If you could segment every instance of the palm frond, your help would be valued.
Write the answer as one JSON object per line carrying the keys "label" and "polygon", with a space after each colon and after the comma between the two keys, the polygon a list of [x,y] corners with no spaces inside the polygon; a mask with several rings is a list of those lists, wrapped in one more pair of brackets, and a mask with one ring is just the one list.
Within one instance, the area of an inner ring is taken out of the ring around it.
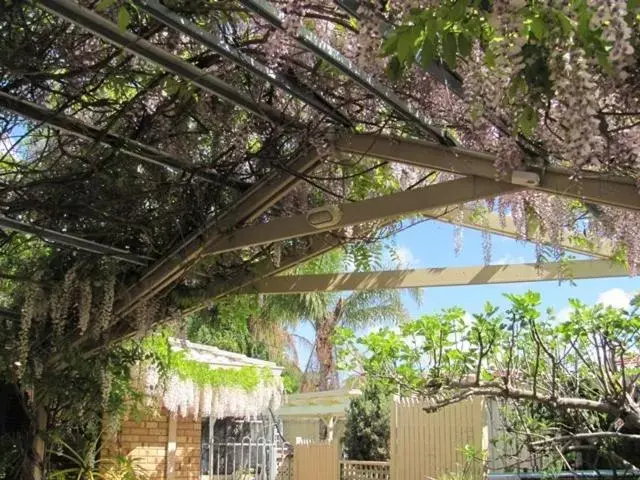
{"label": "palm frond", "polygon": [[340,323],[344,326],[355,328],[386,323],[398,323],[409,317],[403,303],[400,291],[396,290],[377,290],[375,291],[362,291],[354,292],[345,299],[344,306],[343,317]]}

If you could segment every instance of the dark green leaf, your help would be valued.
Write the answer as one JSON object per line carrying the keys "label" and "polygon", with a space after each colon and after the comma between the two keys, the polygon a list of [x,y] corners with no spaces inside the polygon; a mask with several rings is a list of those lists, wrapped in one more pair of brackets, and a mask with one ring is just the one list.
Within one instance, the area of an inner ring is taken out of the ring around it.
{"label": "dark green leaf", "polygon": [[458,49],[460,56],[467,57],[471,52],[472,45],[471,40],[468,36],[463,33],[458,36]]}
{"label": "dark green leaf", "polygon": [[384,41],[382,47],[383,53],[387,56],[394,54],[396,52],[398,43],[398,36],[395,32],[388,36]]}
{"label": "dark green leaf", "polygon": [[450,20],[454,21],[463,19],[465,16],[468,3],[467,0],[456,0],[456,2],[452,5],[450,13]]}
{"label": "dark green leaf", "polygon": [[527,136],[532,135],[539,121],[539,117],[537,111],[533,108],[527,105],[524,109],[520,117],[519,121],[519,125],[521,132]]}
{"label": "dark green leaf", "polygon": [[453,69],[456,67],[457,45],[456,38],[454,34],[450,32],[447,32],[444,37],[443,41],[442,50],[442,55],[444,60],[449,67]]}
{"label": "dark green leaf", "polygon": [[412,63],[416,55],[417,45],[419,39],[423,33],[423,24],[417,24],[413,26],[403,34],[399,36],[397,50],[399,60],[403,63]]}
{"label": "dark green leaf", "polygon": [[420,63],[423,68],[427,68],[432,63],[435,56],[435,46],[432,40],[427,37],[425,37],[422,43],[420,51]]}
{"label": "dark green leaf", "polygon": [[389,62],[387,68],[387,73],[390,79],[394,81],[397,80],[401,77],[403,69],[401,64],[397,57],[398,56],[393,56]]}

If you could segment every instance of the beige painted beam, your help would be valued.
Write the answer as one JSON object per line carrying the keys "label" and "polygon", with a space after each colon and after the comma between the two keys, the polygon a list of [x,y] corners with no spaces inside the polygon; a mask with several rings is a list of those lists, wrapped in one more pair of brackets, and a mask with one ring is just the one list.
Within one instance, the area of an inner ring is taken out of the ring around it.
{"label": "beige painted beam", "polygon": [[228,251],[276,242],[342,228],[346,226],[357,225],[374,221],[382,221],[414,215],[436,206],[460,204],[475,200],[493,197],[522,189],[522,187],[477,177],[469,177],[432,185],[418,189],[405,191],[352,203],[346,203],[339,206],[342,215],[339,222],[331,226],[316,228],[309,224],[306,214],[276,219],[266,223],[235,230],[214,243],[206,253],[217,254]]}
{"label": "beige painted beam", "polygon": [[[365,155],[380,159],[464,175],[474,175],[490,179],[495,178],[497,173],[494,164],[495,157],[493,155],[448,147],[444,147],[434,143],[410,139],[404,139],[368,134],[346,136],[336,144],[337,150],[347,153]],[[594,203],[625,208],[633,210],[640,210],[640,195],[634,182],[626,178],[585,173],[580,180],[571,180],[571,171],[555,168],[548,168],[541,176],[540,185],[528,187],[536,190],[583,200]]]}
{"label": "beige painted beam", "polygon": [[[423,213],[425,217],[439,221],[461,226],[481,231],[487,231],[494,234],[514,239],[520,239],[518,232],[512,217],[507,214],[503,225],[498,214],[491,212],[482,213],[482,217],[478,217],[472,209],[468,208],[463,208],[462,215],[459,216],[457,209],[432,209]],[[607,239],[601,239],[599,245],[594,245],[593,249],[579,245],[572,237],[572,233],[567,230],[564,233],[559,243],[562,248],[568,251],[588,256],[606,259],[613,257],[614,251],[611,241]],[[547,236],[543,236],[539,241],[549,245],[555,243]],[[537,240],[528,236],[524,241],[534,242]]]}
{"label": "beige painted beam", "polygon": [[177,414],[170,412],[168,415],[168,424],[166,456],[166,466],[165,476],[166,480],[170,480],[175,478],[175,465],[177,445]]}
{"label": "beige painted beam", "polygon": [[496,284],[558,280],[562,278],[569,280],[618,277],[624,277],[629,275],[628,271],[622,266],[606,260],[581,260],[566,264],[554,263],[546,263],[539,266],[533,263],[509,265],[498,265],[440,268],[429,268],[409,270],[344,273],[320,275],[287,275],[265,278],[244,289],[243,293],[292,294],[305,292],[370,290]]}
{"label": "beige painted beam", "polygon": [[[239,226],[256,218],[273,205],[298,184],[300,180],[296,175],[279,171],[275,171],[246,192],[233,206],[220,217],[192,235],[169,255],[158,261],[148,269],[139,281],[122,293],[114,308],[116,316],[122,317],[134,309],[137,303],[157,293],[182,276],[186,270],[196,263],[209,246],[222,236],[222,232]],[[286,171],[302,174],[314,168],[320,160],[315,150],[300,155],[288,164]]]}

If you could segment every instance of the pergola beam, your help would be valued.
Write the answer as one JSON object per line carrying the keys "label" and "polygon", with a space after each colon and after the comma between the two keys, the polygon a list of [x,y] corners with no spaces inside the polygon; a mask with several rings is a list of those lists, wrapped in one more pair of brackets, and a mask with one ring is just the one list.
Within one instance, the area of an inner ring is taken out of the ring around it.
{"label": "pergola beam", "polygon": [[231,232],[212,245],[207,253],[214,254],[296,238],[374,221],[384,221],[418,214],[443,205],[460,204],[516,191],[522,188],[506,183],[474,177],[470,177],[432,185],[418,189],[405,191],[352,203],[345,203],[338,207],[341,213],[340,221],[329,226],[315,227],[310,224],[306,214],[275,219],[267,223],[250,226]]}
{"label": "pergola beam", "polygon": [[202,171],[198,166],[190,165],[155,148],[117,134],[106,132],[94,126],[64,114],[21,99],[7,93],[0,91],[0,108],[11,111],[23,117],[85,140],[95,141],[118,150],[122,154],[147,163],[191,173],[195,176],[212,183],[224,185],[224,181],[214,174]]}
{"label": "pergola beam", "polygon": [[[336,148],[342,152],[360,155],[468,176],[473,175],[491,179],[495,178],[497,174],[494,164],[495,159],[493,155],[456,148],[442,146],[432,142],[367,134],[347,136],[337,142]],[[599,204],[635,210],[640,210],[640,197],[636,186],[632,180],[624,178],[584,173],[580,179],[573,179],[570,171],[557,168],[547,168],[544,172],[540,172],[540,185],[528,185],[527,188],[552,194],[559,195]],[[512,178],[506,178],[501,180],[514,183]]]}
{"label": "pergola beam", "polygon": [[227,83],[186,61],[156,46],[131,32],[121,29],[115,24],[98,14],[76,3],[72,0],[38,0],[39,4],[52,13],[71,22],[96,35],[115,46],[125,50],[189,81],[206,91],[230,102],[259,117],[277,124],[290,123],[281,112],[269,105],[256,102]]}
{"label": "pergola beam", "polygon": [[167,8],[156,0],[135,0],[136,5],[164,24],[190,37],[239,66],[313,107],[344,126],[350,126],[351,122],[333,106],[323,99],[319,98],[317,94],[309,89],[305,90],[293,84],[279,73],[258,61],[227,44],[216,35],[201,28]]}
{"label": "pergola beam", "polygon": [[556,262],[538,265],[534,263],[507,265],[496,265],[404,270],[373,272],[361,272],[315,275],[286,275],[264,278],[243,289],[241,293],[282,294],[293,294],[313,292],[324,292],[393,289],[477,285],[502,284],[559,280],[569,280],[624,277],[630,275],[625,267],[606,260],[582,260],[568,263]]}
{"label": "pergola beam", "polygon": [[68,234],[59,232],[45,228],[32,225],[9,218],[0,214],[0,228],[18,231],[25,233],[32,234],[46,240],[63,245],[97,254],[104,255],[136,265],[147,266],[154,258],[136,255],[126,250],[105,245]]}
{"label": "pergola beam", "polygon": [[[299,44],[334,67],[390,106],[405,120],[415,124],[425,131],[434,136],[442,143],[448,145],[453,144],[440,129],[401,99],[392,91],[381,84],[371,75],[362,70],[333,47],[319,38],[307,28],[301,27],[296,38]],[[283,20],[285,15],[266,0],[240,0],[240,3],[278,29],[284,29]]]}
{"label": "pergola beam", "polygon": [[[480,216],[470,208],[462,208],[462,215],[458,214],[458,209],[432,209],[421,214],[427,218],[450,224],[487,232],[508,238],[530,242],[538,241],[551,246],[557,243],[544,234],[539,238],[533,238],[528,234],[525,238],[521,238],[512,217],[508,215],[504,218],[504,225],[499,215],[494,212],[483,212]],[[572,232],[566,230],[557,244],[564,250],[583,255],[605,259],[611,258],[614,254],[613,246],[609,240],[601,239],[599,244],[591,248],[578,244]]]}
{"label": "pergola beam", "polygon": [[[424,70],[431,75],[459,97],[463,97],[464,93],[461,79],[453,72],[447,68],[439,61],[433,60]],[[359,0],[335,0],[335,3],[352,16],[359,19],[358,9],[359,5]],[[381,24],[381,32],[383,35],[394,26],[386,21]],[[420,65],[418,68],[422,68]]]}
{"label": "pergola beam", "polygon": [[116,315],[121,316],[131,311],[136,303],[157,293],[182,276],[209,248],[227,232],[254,220],[283,197],[300,181],[299,176],[313,169],[321,160],[315,151],[304,150],[283,169],[287,172],[273,171],[236,201],[233,207],[199,231],[193,234],[177,248],[150,268],[135,285],[131,287],[121,297],[115,308]]}

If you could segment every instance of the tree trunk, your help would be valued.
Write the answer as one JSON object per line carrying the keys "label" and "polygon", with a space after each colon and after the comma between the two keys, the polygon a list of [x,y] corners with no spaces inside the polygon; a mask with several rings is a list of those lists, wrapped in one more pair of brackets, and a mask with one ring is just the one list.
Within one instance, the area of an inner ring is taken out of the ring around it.
{"label": "tree trunk", "polygon": [[45,448],[45,441],[44,437],[47,427],[47,412],[43,406],[38,406],[36,410],[36,431],[34,437],[32,450],[33,458],[33,480],[43,480],[45,476],[44,468]]}
{"label": "tree trunk", "polygon": [[335,368],[334,362],[333,347],[330,339],[334,329],[332,319],[324,319],[324,321],[320,324],[316,330],[316,349],[319,365],[318,391],[325,391],[330,390],[333,386],[331,381]]}

